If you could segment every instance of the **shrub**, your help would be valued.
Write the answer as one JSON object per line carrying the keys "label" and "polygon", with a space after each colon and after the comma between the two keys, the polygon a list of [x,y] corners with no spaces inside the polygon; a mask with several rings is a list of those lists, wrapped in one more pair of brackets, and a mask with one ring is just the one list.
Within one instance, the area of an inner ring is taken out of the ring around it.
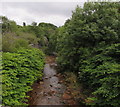
{"label": "shrub", "polygon": [[2,50],[5,52],[13,52],[13,46],[15,39],[13,36],[15,34],[11,33],[7,33],[9,34],[3,35],[2,40]]}
{"label": "shrub", "polygon": [[25,49],[30,48],[28,45],[28,41],[25,40],[21,38],[20,38],[15,40],[12,48],[14,52],[15,50],[15,53],[18,49],[23,48],[27,48]]}
{"label": "shrub", "polygon": [[87,59],[82,62],[82,66],[80,68],[80,75],[79,73],[80,80],[86,87],[92,90],[92,94],[95,96],[90,98],[93,99],[94,99],[94,105],[104,106],[106,105],[115,107],[119,107],[120,103],[119,101],[120,95],[120,90],[119,92],[120,84],[120,64],[119,62],[120,58],[117,56],[120,56],[120,43],[116,44],[112,44],[111,46],[105,47],[107,48],[100,53],[101,54],[96,55],[93,57]]}
{"label": "shrub", "polygon": [[74,72],[78,74],[79,79],[82,84],[83,82],[83,86],[87,86],[84,89],[86,88],[91,91],[90,95],[95,96],[90,99],[95,100],[90,105],[94,104],[95,106],[101,106],[106,107],[107,105],[117,107],[120,103],[118,102],[120,97],[119,87],[120,85],[119,83],[120,79],[120,57],[119,59],[120,53],[120,34],[118,29],[120,24],[120,17],[119,19],[120,14],[119,9],[120,5],[119,3],[115,3],[105,2],[98,3],[92,2],[94,3],[85,3],[83,7],[84,8],[77,7],[75,11],[74,11],[70,20],[66,22],[64,26],[60,29],[59,33],[60,33],[57,39],[58,43],[57,42],[58,58],[57,60],[61,70],[61,72],[65,71]]}
{"label": "shrub", "polygon": [[25,102],[27,102],[27,97],[26,92],[30,91],[31,90],[31,86],[35,80],[36,81],[37,79],[41,79],[41,78],[43,75],[42,71],[44,66],[44,55],[40,50],[36,49],[28,50],[30,49],[23,49],[21,50],[20,50],[15,53],[11,53],[7,52],[8,53],[3,53],[3,62],[2,81],[3,85],[2,101],[3,105],[11,106],[18,105],[26,105]]}
{"label": "shrub", "polygon": [[21,48],[30,48],[28,42],[28,40],[26,40],[23,38],[17,37],[15,33],[5,33],[7,34],[3,35],[2,42],[2,48],[3,52],[15,52]]}
{"label": "shrub", "polygon": [[38,41],[39,39],[35,37],[35,35],[27,33],[20,32],[19,34],[13,33],[9,33],[11,32],[4,34],[2,40],[2,50],[5,52],[17,52],[15,51],[21,48],[21,47],[24,48],[29,48],[27,49],[31,48],[30,44],[31,44],[35,47],[38,47]]}
{"label": "shrub", "polygon": [[29,45],[30,44],[38,45],[38,41],[39,39],[34,35],[36,34],[22,32],[18,32],[17,35],[18,37],[23,39],[27,41],[28,41]]}

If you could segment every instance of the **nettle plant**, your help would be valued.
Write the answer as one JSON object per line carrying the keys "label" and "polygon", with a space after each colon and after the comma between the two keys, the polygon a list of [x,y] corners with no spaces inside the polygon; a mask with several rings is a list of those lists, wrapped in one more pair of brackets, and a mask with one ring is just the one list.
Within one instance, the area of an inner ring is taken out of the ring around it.
{"label": "nettle plant", "polygon": [[2,104],[6,106],[22,105],[26,105],[27,99],[29,96],[26,95],[26,91],[27,92],[31,90],[31,86],[35,80],[36,81],[37,79],[41,79],[43,75],[42,71],[44,66],[44,55],[41,50],[35,49],[30,49],[32,50],[26,49],[22,49],[16,53],[12,53],[6,52],[8,53],[3,53],[3,62],[2,67],[3,65],[2,78],[2,86],[3,90],[2,97]]}

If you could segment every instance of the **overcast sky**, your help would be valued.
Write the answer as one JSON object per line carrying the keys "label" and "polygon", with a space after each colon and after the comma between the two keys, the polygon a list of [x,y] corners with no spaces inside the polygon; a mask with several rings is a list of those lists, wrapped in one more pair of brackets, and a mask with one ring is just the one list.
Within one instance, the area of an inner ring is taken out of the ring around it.
{"label": "overcast sky", "polygon": [[1,12],[0,15],[5,16],[6,16],[10,19],[16,21],[18,25],[19,23],[21,26],[23,22],[26,22],[26,24],[30,24],[34,21],[38,23],[43,22],[52,23],[58,26],[62,26],[67,19],[71,17],[72,13],[72,9],[73,11],[77,5],[78,5],[82,6],[85,0],[80,1],[82,2],[2,2],[2,11],[0,11]]}

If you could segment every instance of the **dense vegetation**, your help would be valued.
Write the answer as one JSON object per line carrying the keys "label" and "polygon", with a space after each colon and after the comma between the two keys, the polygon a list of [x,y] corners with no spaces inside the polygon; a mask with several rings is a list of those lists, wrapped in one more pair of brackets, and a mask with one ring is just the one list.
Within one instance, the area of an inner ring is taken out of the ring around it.
{"label": "dense vegetation", "polygon": [[[21,26],[17,25],[14,21],[12,21],[5,17],[1,17],[2,19],[2,40],[3,38],[2,47],[2,60],[3,58],[2,65],[2,70],[3,68],[2,75],[2,87],[3,91],[2,96],[2,104],[5,105],[11,106],[16,105],[26,105],[28,96],[27,97],[27,92],[31,90],[31,86],[36,80],[41,79],[43,75],[42,70],[43,72],[44,62],[44,57],[45,57],[42,51],[43,50],[44,52],[44,47],[48,47],[43,37],[44,37],[45,33],[50,33],[43,30],[42,31],[38,31],[41,30],[39,26],[35,25],[35,22],[30,25],[26,26],[25,23],[23,25],[25,26]],[[54,30],[56,27],[55,25],[49,24],[41,23],[41,26],[45,25],[44,26],[44,27],[53,26],[50,28]],[[42,35],[38,36],[38,34],[39,33]],[[50,34],[52,32],[51,30]],[[49,28],[48,31],[50,30]],[[38,48],[41,47],[40,49]]]}
{"label": "dense vegetation", "polygon": [[[54,25],[49,23],[38,23],[34,22],[30,25],[26,25],[25,21],[22,26],[18,25],[13,21],[10,20],[5,17],[2,17],[3,22],[2,26],[3,40],[3,90],[4,88],[3,95],[3,105],[21,105],[26,102],[25,98],[27,98],[25,93],[29,91],[32,83],[38,78],[42,78],[42,71],[44,63],[44,56],[41,50],[46,54],[50,54],[57,53],[57,60],[59,68],[61,72],[71,72],[77,75],[80,85],[81,83],[87,97],[86,100],[87,100],[86,105],[98,107],[107,107],[105,106],[119,107],[120,103],[119,101],[120,97],[120,57],[119,59],[120,53],[120,29],[119,31],[120,23],[120,3],[100,2],[98,3],[85,3],[83,8],[77,6],[75,10],[72,14],[72,17],[65,22],[64,26],[58,28]],[[39,49],[32,49],[37,48]]]}
{"label": "dense vegetation", "polygon": [[[55,25],[48,23],[42,23],[36,24],[38,23],[34,22],[30,25],[26,25],[25,21],[24,23],[23,21],[23,26],[17,25],[15,21],[9,20],[7,17],[1,16],[2,22],[2,59],[3,57],[2,66],[3,68],[2,77],[3,75],[2,82],[3,91],[2,96],[2,104],[6,106],[21,105],[26,105],[28,96],[27,95],[27,91],[28,93],[31,89],[32,84],[37,80],[42,78],[43,74],[42,72],[43,70],[44,64],[44,60],[45,54],[44,56],[43,52],[47,54],[52,54],[53,51],[54,53],[55,48],[52,41],[55,41],[51,39],[49,39],[55,35],[57,27]],[[51,46],[52,48],[52,49],[50,48]],[[1,91],[0,94],[1,96]]]}
{"label": "dense vegetation", "polygon": [[3,82],[2,80],[3,86],[2,84],[3,89],[2,98],[3,98],[2,103],[3,105],[7,105],[11,106],[16,105],[25,105],[25,102],[27,102],[27,97],[26,92],[30,91],[31,90],[31,86],[35,80],[36,81],[37,79],[41,79],[43,74],[42,72],[44,65],[44,55],[40,50],[36,49],[30,49],[32,50],[26,49],[21,49],[15,53],[11,53],[7,52],[8,53],[3,53],[3,67],[2,76]]}
{"label": "dense vegetation", "polygon": [[[18,49],[22,47],[25,48],[29,48],[33,47],[42,49],[45,53],[50,54],[55,50],[55,46],[53,45],[53,41],[55,40],[51,39],[49,38],[52,38],[55,34],[56,36],[56,31],[57,27],[55,25],[48,23],[39,23],[38,26],[36,22],[34,22],[30,25],[26,25],[25,21],[24,23],[23,21],[23,26],[17,25],[16,24],[14,21],[12,21],[5,17],[1,17],[2,19],[2,32],[3,36],[2,49],[4,52],[14,52]],[[53,49],[50,49],[51,48]]]}
{"label": "dense vegetation", "polygon": [[58,58],[58,62],[62,71],[75,72],[79,77],[79,81],[83,84],[84,88],[89,90],[88,98],[89,102],[88,104],[96,107],[97,106],[111,106],[118,107],[120,104],[119,100],[120,98],[120,61],[119,57],[120,55],[120,32],[118,29],[120,25],[120,4],[118,3],[107,3],[104,2],[100,3],[85,3],[83,9],[78,6],[72,15],[72,18],[66,21],[65,25],[58,29],[60,29],[60,30],[58,34],[59,39],[57,43]]}

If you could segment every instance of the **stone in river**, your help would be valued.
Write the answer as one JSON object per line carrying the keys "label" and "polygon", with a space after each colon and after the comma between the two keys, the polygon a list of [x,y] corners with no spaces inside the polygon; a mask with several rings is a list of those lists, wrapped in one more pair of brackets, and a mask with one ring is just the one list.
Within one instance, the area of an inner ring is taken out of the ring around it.
{"label": "stone in river", "polygon": [[63,99],[66,100],[68,100],[72,98],[71,96],[65,93],[63,95]]}

